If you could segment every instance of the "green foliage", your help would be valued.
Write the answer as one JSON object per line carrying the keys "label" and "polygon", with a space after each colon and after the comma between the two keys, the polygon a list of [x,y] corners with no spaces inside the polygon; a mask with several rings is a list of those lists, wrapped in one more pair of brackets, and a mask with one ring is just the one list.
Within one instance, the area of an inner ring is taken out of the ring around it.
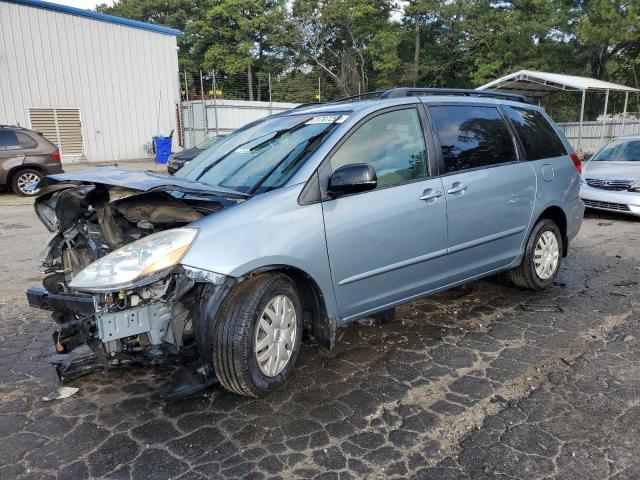
{"label": "green foliage", "polygon": [[[473,87],[521,68],[589,76],[639,86],[640,54],[640,5],[637,0],[414,0],[406,2],[390,0],[118,0],[112,7],[98,6],[103,12],[179,28],[184,32],[179,38],[181,71],[191,72],[215,70],[225,88],[241,75],[245,80],[245,95],[263,97],[269,74],[275,84],[272,90],[274,100],[317,101],[319,77],[322,99],[402,85]],[[572,100],[562,97],[554,107],[569,105]]]}

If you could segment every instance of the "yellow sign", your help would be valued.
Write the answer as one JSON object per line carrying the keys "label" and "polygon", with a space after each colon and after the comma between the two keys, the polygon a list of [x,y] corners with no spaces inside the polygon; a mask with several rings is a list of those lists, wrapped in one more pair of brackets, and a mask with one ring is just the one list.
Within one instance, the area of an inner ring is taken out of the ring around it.
{"label": "yellow sign", "polygon": [[[216,96],[222,96],[222,90],[218,90],[220,89],[216,90]],[[213,90],[209,90],[209,95],[214,95],[214,91]]]}
{"label": "yellow sign", "polygon": [[315,98],[316,100],[320,100],[320,94],[315,94]]}

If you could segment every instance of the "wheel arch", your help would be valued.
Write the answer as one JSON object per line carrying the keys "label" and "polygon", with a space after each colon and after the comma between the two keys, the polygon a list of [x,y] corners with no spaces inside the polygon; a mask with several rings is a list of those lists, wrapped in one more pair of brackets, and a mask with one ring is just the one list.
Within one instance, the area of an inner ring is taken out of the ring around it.
{"label": "wheel arch", "polygon": [[304,328],[315,342],[326,348],[331,349],[335,344],[336,321],[335,317],[329,315],[325,296],[317,281],[310,275],[302,269],[290,265],[280,264],[276,264],[258,267],[245,275],[246,278],[265,273],[281,273],[290,277],[298,289],[303,306],[303,322]]}
{"label": "wheel arch", "polygon": [[42,165],[34,164],[36,165],[28,164],[21,164],[13,167],[8,171],[6,178],[6,185],[11,186],[13,179],[14,175],[20,171],[28,169],[35,170],[41,173],[46,177],[46,169]]}
{"label": "wheel arch", "polygon": [[562,245],[563,249],[562,253],[562,257],[566,257],[568,253],[568,245],[567,218],[563,209],[557,205],[550,205],[544,209],[532,225],[532,228],[540,221],[544,219],[550,219],[557,225],[562,237]]}

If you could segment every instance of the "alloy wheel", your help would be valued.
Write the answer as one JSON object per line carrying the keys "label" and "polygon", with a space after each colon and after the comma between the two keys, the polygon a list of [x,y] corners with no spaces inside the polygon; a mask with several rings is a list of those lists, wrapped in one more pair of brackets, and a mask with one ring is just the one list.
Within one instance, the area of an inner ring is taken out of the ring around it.
{"label": "alloy wheel", "polygon": [[17,180],[17,185],[19,190],[27,195],[38,193],[39,189],[31,189],[27,188],[30,184],[39,182],[41,178],[36,174],[32,172],[25,172],[20,175]]}

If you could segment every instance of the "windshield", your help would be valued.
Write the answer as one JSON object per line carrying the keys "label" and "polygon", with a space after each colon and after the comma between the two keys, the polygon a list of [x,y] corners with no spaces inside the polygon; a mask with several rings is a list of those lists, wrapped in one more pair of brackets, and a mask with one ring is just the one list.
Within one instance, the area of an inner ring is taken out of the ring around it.
{"label": "windshield", "polygon": [[640,162],[640,140],[633,140],[631,141],[624,141],[612,143],[606,146],[591,159],[594,161],[631,161]]}
{"label": "windshield", "polygon": [[247,193],[260,193],[282,186],[298,169],[318,147],[321,143],[345,117],[340,115],[301,114],[270,118],[252,123],[214,143],[208,150],[202,152],[183,168],[176,173],[177,177]]}
{"label": "windshield", "polygon": [[222,136],[214,136],[196,146],[197,149],[201,150],[205,150],[207,149],[222,138]]}

